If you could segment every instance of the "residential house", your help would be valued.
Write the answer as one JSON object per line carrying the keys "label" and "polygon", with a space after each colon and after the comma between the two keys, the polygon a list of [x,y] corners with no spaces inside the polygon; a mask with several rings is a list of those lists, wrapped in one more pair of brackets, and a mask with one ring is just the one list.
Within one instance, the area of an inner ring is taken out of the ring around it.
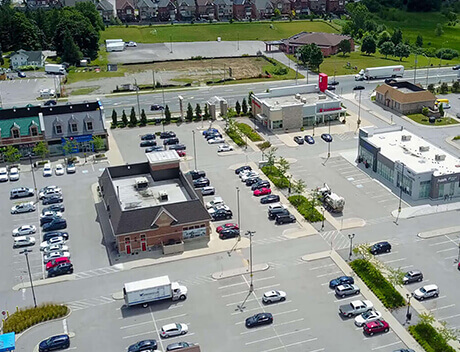
{"label": "residential house", "polygon": [[255,18],[258,19],[264,19],[271,18],[274,14],[274,8],[275,8],[273,4],[270,0],[254,0],[255,8]]}
{"label": "residential house", "polygon": [[97,10],[100,14],[104,22],[109,22],[114,16],[114,8],[112,4],[107,0],[96,0],[95,5]]}
{"label": "residential house", "polygon": [[308,15],[310,14],[309,1],[307,0],[291,0],[291,11],[295,11],[295,14],[298,15]]}
{"label": "residential house", "polygon": [[238,20],[245,20],[252,18],[254,19],[256,15],[255,0],[233,0],[233,17]]}
{"label": "residential house", "polygon": [[121,21],[126,22],[134,21],[136,18],[137,11],[134,4],[131,0],[116,0],[116,4],[117,16]]}
{"label": "residential house", "polygon": [[326,7],[326,11],[329,13],[344,13],[345,11],[345,7],[346,1],[344,0],[327,0]]}
{"label": "residential house", "polygon": [[157,4],[158,8],[158,17],[159,21],[172,21],[176,20],[177,14],[177,10],[178,8],[176,4],[173,0],[159,0]]}
{"label": "residential house", "polygon": [[320,48],[322,52],[325,57],[336,54],[339,50],[339,44],[342,40],[346,40],[350,41],[351,47],[351,51],[354,51],[354,41],[350,36],[331,33],[317,32],[301,32],[287,39],[281,40],[281,44],[279,46],[280,50],[286,53],[290,54],[294,54],[298,48],[305,45],[314,43]]}
{"label": "residential house", "polygon": [[325,13],[327,9],[327,0],[309,0],[309,4],[310,10],[316,13]]}
{"label": "residential house", "polygon": [[17,69],[23,66],[30,66],[43,67],[45,62],[45,56],[42,51],[26,51],[21,49],[14,53],[10,57],[10,65],[12,69]]}
{"label": "residential house", "polygon": [[196,7],[195,0],[178,0],[177,2],[178,14],[179,20],[184,21],[188,21],[192,20],[196,18]]}
{"label": "residential house", "polygon": [[212,1],[213,0],[195,0],[196,2],[196,10],[197,14],[196,17],[208,20],[212,20],[215,19],[215,6]]}
{"label": "residential house", "polygon": [[155,3],[151,0],[139,0],[137,4],[137,8],[139,11],[139,15],[141,20],[152,20],[156,18],[157,10],[157,4]]}
{"label": "residential house", "polygon": [[63,4],[60,0],[26,0],[25,2],[26,8],[31,10],[40,9],[45,9],[60,8],[64,5]]}
{"label": "residential house", "polygon": [[271,0],[271,2],[273,6],[274,9],[278,9],[280,13],[283,17],[287,17],[291,16],[292,12],[291,8],[291,4],[290,0]]}
{"label": "residential house", "polygon": [[218,20],[228,20],[233,18],[233,5],[231,1],[229,0],[216,0],[214,1],[215,9],[215,18]]}

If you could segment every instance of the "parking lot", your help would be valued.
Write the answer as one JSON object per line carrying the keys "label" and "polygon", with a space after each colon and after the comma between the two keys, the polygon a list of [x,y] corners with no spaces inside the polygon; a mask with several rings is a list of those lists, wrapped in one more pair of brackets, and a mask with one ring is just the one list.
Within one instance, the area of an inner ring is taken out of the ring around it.
{"label": "parking lot", "polygon": [[[24,106],[29,103],[35,101],[38,96],[41,89],[55,89],[55,78],[51,77],[42,77],[38,78],[36,77],[18,78],[16,77],[12,80],[4,81],[0,81],[0,89],[3,106],[3,108],[11,108],[14,106]],[[44,76],[44,72],[39,73]]]}

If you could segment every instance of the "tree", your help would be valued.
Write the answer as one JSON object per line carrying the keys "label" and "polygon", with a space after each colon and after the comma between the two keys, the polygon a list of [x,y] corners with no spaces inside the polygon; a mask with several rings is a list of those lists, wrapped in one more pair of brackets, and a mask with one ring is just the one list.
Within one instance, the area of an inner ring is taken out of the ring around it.
{"label": "tree", "polygon": [[427,87],[427,90],[434,94],[435,93],[435,89],[434,84],[430,83]]}
{"label": "tree", "polygon": [[439,23],[436,25],[435,34],[436,36],[440,36],[444,33],[443,28],[441,23]]}
{"label": "tree", "polygon": [[361,52],[363,52],[368,55],[372,54],[376,52],[376,42],[374,38],[370,35],[364,36],[361,48]]}
{"label": "tree", "polygon": [[77,148],[77,142],[72,138],[67,138],[66,137],[65,142],[63,145],[63,150],[65,155],[68,155],[73,153]]}
{"label": "tree", "polygon": [[385,42],[391,41],[391,37],[389,33],[386,31],[384,31],[379,35],[378,40],[377,46],[380,48]]}
{"label": "tree", "polygon": [[443,104],[439,104],[438,109],[439,109],[440,117],[444,117],[444,111]]}
{"label": "tree", "polygon": [[68,30],[65,31],[63,42],[62,45],[62,52],[61,57],[63,61],[68,62],[73,65],[78,64],[82,57],[82,54],[78,47],[75,43],[73,38]]}
{"label": "tree", "polygon": [[93,136],[91,142],[93,146],[95,151],[97,151],[101,150],[105,148],[105,144],[104,139],[98,136]]}
{"label": "tree", "polygon": [[281,17],[281,11],[277,8],[275,8],[274,12],[274,16],[272,17],[279,18]]}
{"label": "tree", "polygon": [[305,182],[301,179],[292,181],[291,188],[292,193],[297,194],[301,194],[305,192],[306,186]]}
{"label": "tree", "polygon": [[395,46],[402,42],[403,41],[403,37],[401,29],[397,28],[396,28],[393,33],[391,40]]}
{"label": "tree", "polygon": [[[445,82],[443,82],[440,87],[440,93],[443,94],[447,94],[448,92],[448,84]],[[440,105],[442,105],[441,103]]]}
{"label": "tree", "polygon": [[3,54],[1,44],[0,42],[0,65],[3,65],[4,63]]}
{"label": "tree", "polygon": [[128,119],[127,116],[125,112],[125,110],[123,110],[122,113],[122,122],[125,127],[128,123]]}
{"label": "tree", "polygon": [[137,125],[137,120],[136,113],[134,107],[132,107],[130,114],[130,120],[129,125],[133,127]]}
{"label": "tree", "polygon": [[441,0],[407,0],[407,7],[408,11],[420,12],[439,11],[441,7]]}
{"label": "tree", "polygon": [[452,85],[452,91],[453,93],[457,93],[460,89],[460,83],[459,81],[455,81]]}
{"label": "tree", "polygon": [[166,105],[165,108],[164,112],[165,116],[165,122],[170,123],[171,119],[171,114],[170,109],[168,105]]}
{"label": "tree", "polygon": [[241,106],[243,114],[246,115],[248,111],[248,106],[246,100],[246,98],[243,98],[242,102],[242,106]]}
{"label": "tree", "polygon": [[20,160],[21,155],[16,147],[9,145],[4,153],[4,157],[7,163],[14,163]]}
{"label": "tree", "polygon": [[286,176],[287,171],[290,169],[290,164],[284,157],[280,157],[276,162],[277,166],[278,169],[283,176]]}
{"label": "tree", "polygon": [[197,103],[196,106],[195,110],[195,114],[197,118],[201,117],[202,111],[200,106],[201,105]]}
{"label": "tree", "polygon": [[316,44],[312,43],[313,44],[308,44],[301,47],[298,52],[299,52],[301,62],[308,65],[310,69],[319,69],[319,67],[323,61],[323,55],[320,49]]}
{"label": "tree", "polygon": [[101,16],[98,11],[94,3],[90,2],[79,2],[75,4],[75,9],[77,10],[89,20],[94,28],[95,29],[99,31],[104,31],[105,30],[105,26]]}
{"label": "tree", "polygon": [[248,94],[248,103],[249,107],[248,111],[251,112],[252,110],[252,99],[253,91],[250,91]]}
{"label": "tree", "polygon": [[380,53],[386,56],[385,57],[386,59],[388,55],[393,55],[394,53],[395,47],[393,43],[393,42],[390,41],[388,42],[383,43],[380,49]]}
{"label": "tree", "polygon": [[344,55],[351,52],[351,44],[349,40],[345,39],[343,39],[343,40],[339,42],[339,51],[342,52],[342,56],[346,56]]}
{"label": "tree", "polygon": [[112,124],[115,128],[118,124],[118,120],[117,113],[113,108],[112,115]]}
{"label": "tree", "polygon": [[41,141],[37,143],[33,149],[33,151],[36,155],[40,156],[42,160],[46,157],[45,156],[49,153],[49,150],[46,143],[43,141]]}
{"label": "tree", "polygon": [[423,47],[423,37],[420,35],[418,35],[416,39],[415,45],[420,48]]}
{"label": "tree", "polygon": [[189,121],[192,121],[193,117],[193,109],[190,103],[188,103],[186,115],[186,119]]}
{"label": "tree", "polygon": [[237,99],[235,106],[235,110],[238,116],[240,115],[241,111],[241,106],[238,100]]}
{"label": "tree", "polygon": [[145,126],[147,123],[147,117],[144,109],[142,109],[141,113],[140,122],[142,126]]}
{"label": "tree", "polygon": [[268,150],[265,154],[267,158],[267,166],[274,166],[275,164],[275,154],[277,150],[277,148],[276,147],[272,147],[268,149]]}
{"label": "tree", "polygon": [[408,45],[400,43],[400,44],[397,45],[394,50],[394,54],[395,56],[400,58],[400,61],[402,61],[402,58],[406,58],[409,57],[411,50],[410,52],[410,48]]}

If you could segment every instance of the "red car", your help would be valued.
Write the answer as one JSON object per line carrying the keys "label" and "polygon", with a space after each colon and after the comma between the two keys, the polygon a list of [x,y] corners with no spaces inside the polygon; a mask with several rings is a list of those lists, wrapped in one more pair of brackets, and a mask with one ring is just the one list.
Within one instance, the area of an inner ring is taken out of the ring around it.
{"label": "red car", "polygon": [[255,196],[259,196],[271,194],[271,189],[269,188],[265,188],[265,187],[263,188],[254,190],[253,195]]}
{"label": "red car", "polygon": [[186,152],[183,150],[176,150],[177,154],[181,157],[185,157],[186,156]]}
{"label": "red car", "polygon": [[375,333],[384,332],[388,332],[389,330],[389,325],[386,321],[382,320],[375,320],[375,321],[364,324],[363,327],[364,333],[369,335],[371,336],[375,334]]}
{"label": "red car", "polygon": [[69,259],[70,258],[64,257],[60,257],[55,259],[54,259],[50,261],[46,264],[46,270],[48,270],[55,267],[60,264],[65,263],[71,263]]}
{"label": "red car", "polygon": [[226,224],[219,226],[216,229],[217,233],[219,233],[220,234],[223,230],[228,229],[234,229],[238,230],[239,228],[238,224],[234,223],[226,223]]}

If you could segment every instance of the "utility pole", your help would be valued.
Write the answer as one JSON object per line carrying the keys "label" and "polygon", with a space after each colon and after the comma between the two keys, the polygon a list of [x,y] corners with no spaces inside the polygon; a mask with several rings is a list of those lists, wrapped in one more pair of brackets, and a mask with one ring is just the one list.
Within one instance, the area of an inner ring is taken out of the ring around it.
{"label": "utility pole", "polygon": [[348,236],[350,240],[350,244],[349,253],[348,261],[350,261],[352,256],[353,243],[353,239],[355,236],[354,232],[353,234],[349,234]]}
{"label": "utility pole", "polygon": [[360,113],[361,97],[361,92],[362,92],[360,89],[359,94],[359,99],[358,112],[357,127],[357,132],[359,129],[361,121],[360,118]]}
{"label": "utility pole", "polygon": [[155,82],[155,71],[153,68],[152,73],[153,86],[153,90],[154,90],[156,85]]}
{"label": "utility pole", "polygon": [[39,201],[37,189],[35,176],[34,171],[33,165],[32,162],[32,156],[30,152],[29,154],[29,159],[31,170],[32,175],[33,179],[34,187],[34,191],[36,198],[36,203],[40,202]]}
{"label": "utility pole", "polygon": [[135,78],[134,81],[135,79],[136,93],[137,102],[138,110],[138,114],[139,118],[141,114],[140,108],[139,93],[139,88],[137,84],[137,80]]}
{"label": "utility pole", "polygon": [[173,47],[172,44],[173,46],[172,41],[172,36],[170,36],[170,53],[173,53]]}
{"label": "utility pole", "polygon": [[28,271],[30,282],[33,298],[34,304],[35,309],[37,306],[33,283],[31,274],[29,261],[28,257],[28,253],[30,253],[33,251],[29,249],[24,249],[24,250],[19,253],[21,254],[25,254]]}
{"label": "utility pole", "polygon": [[417,62],[417,57],[418,53],[416,53],[415,56],[415,61],[414,76],[414,84],[416,84],[416,78],[417,66],[418,60]]}
{"label": "utility pole", "polygon": [[408,299],[407,309],[406,314],[406,323],[409,323],[411,319],[412,313],[411,315],[410,308],[410,301],[413,296],[413,293],[409,293],[411,294],[406,294],[406,296]]}
{"label": "utility pole", "polygon": [[239,32],[237,35],[237,50],[239,50]]}
{"label": "utility pole", "polygon": [[196,152],[195,135],[195,130],[192,130],[193,142],[194,158],[194,165],[196,171],[197,169],[197,156]]}
{"label": "utility pole", "polygon": [[250,252],[250,257],[249,261],[250,267],[250,286],[249,291],[251,294],[254,290],[253,283],[253,263],[252,244],[252,238],[255,233],[255,231],[249,231],[249,229],[246,233],[246,236],[249,236],[250,244],[250,248],[249,246]]}
{"label": "utility pole", "polygon": [[237,216],[238,226],[241,231],[241,226],[240,213],[240,209],[239,194],[240,190],[239,187],[236,187],[237,203]]}

